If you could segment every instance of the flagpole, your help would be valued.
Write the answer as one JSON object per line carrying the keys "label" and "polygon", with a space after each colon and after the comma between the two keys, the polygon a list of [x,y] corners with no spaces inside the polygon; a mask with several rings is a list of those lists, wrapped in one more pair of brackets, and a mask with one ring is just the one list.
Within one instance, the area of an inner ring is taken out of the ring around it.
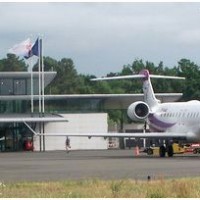
{"label": "flagpole", "polygon": [[[38,78],[39,84],[38,82],[39,86],[38,85],[39,89],[39,93],[38,91],[39,97],[39,117],[41,117],[41,58],[40,60],[41,54],[41,48],[40,43],[40,39],[38,36]],[[42,138],[40,135],[40,151],[42,151]],[[41,121],[39,124],[39,133],[41,133]]]}
{"label": "flagpole", "polygon": [[[40,39],[41,51],[41,58],[42,72],[42,116],[44,117],[45,110],[44,103],[44,68],[43,53],[43,46],[42,39]],[[45,151],[45,140],[44,131],[45,133],[44,121],[42,124],[43,141],[43,151]]]}
{"label": "flagpole", "polygon": [[39,114],[41,114],[41,57],[40,59],[41,55],[41,52],[40,39],[38,39],[38,55],[39,53],[38,60],[39,63],[38,68],[38,72],[39,74],[38,73],[39,85]]}
{"label": "flagpole", "polygon": [[42,71],[42,112],[44,116],[45,111],[44,102],[44,68],[43,53],[43,47],[42,38],[41,41],[41,57]]}
{"label": "flagpole", "polygon": [[31,111],[32,115],[34,112],[34,108],[33,95],[33,68],[32,64],[33,66],[32,57],[30,61],[31,69]]}
{"label": "flagpole", "polygon": [[[33,116],[34,110],[34,105],[33,96],[34,92],[33,87],[33,61],[31,57],[29,57],[30,61],[30,65],[31,79],[30,83],[31,85],[31,112]],[[32,54],[32,44],[31,46],[31,52],[28,53]]]}

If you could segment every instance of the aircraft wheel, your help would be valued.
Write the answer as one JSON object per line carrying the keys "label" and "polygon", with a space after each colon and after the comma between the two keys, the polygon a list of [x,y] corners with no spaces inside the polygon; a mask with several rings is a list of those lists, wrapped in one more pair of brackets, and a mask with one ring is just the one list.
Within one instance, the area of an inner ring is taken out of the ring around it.
{"label": "aircraft wheel", "polygon": [[169,157],[173,157],[174,152],[173,151],[173,146],[171,145],[169,145],[167,149],[168,158]]}
{"label": "aircraft wheel", "polygon": [[148,156],[149,155],[152,155],[153,153],[153,151],[150,147],[147,151]]}
{"label": "aircraft wheel", "polygon": [[193,154],[197,154],[197,149],[194,149],[193,152]]}
{"label": "aircraft wheel", "polygon": [[159,153],[160,157],[165,157],[166,150],[165,146],[161,145],[163,146],[160,146]]}

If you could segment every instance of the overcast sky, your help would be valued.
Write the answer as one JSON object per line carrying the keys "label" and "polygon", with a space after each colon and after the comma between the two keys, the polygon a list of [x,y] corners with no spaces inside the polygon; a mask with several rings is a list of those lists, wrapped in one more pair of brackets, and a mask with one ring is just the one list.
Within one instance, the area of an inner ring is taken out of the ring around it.
{"label": "overcast sky", "polygon": [[49,56],[58,60],[65,57],[72,58],[77,69],[78,73],[91,74],[98,76],[105,75],[110,72],[118,72],[122,70],[123,65],[130,64],[136,59],[148,60],[157,64],[163,60],[164,66],[173,67],[182,58],[187,58],[200,65],[200,3],[107,3],[71,3],[67,2],[63,3],[6,3],[0,2],[0,59],[5,58],[9,48],[29,37],[34,41],[39,34],[43,36],[44,48],[44,55]]}

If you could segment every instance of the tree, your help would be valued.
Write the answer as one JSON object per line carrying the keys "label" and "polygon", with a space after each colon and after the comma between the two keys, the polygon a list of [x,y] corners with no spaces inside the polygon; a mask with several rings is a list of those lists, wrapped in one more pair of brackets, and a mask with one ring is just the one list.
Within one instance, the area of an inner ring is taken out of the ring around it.
{"label": "tree", "polygon": [[7,58],[5,58],[1,60],[0,61],[0,71],[27,71],[28,67],[28,65],[26,65],[23,59],[18,59],[20,58],[13,54],[7,54]]}
{"label": "tree", "polygon": [[181,59],[178,63],[178,67],[179,73],[180,75],[186,77],[186,80],[183,95],[183,99],[186,100],[196,99],[200,99],[200,89],[199,91],[200,85],[200,81],[199,83],[200,77],[200,73],[199,66],[187,59]]}
{"label": "tree", "polygon": [[134,60],[131,67],[134,74],[138,74],[142,69],[146,68],[145,63],[144,65],[142,58],[141,60],[135,59],[137,60]]}
{"label": "tree", "polygon": [[[58,61],[50,57],[45,57],[43,58],[44,60],[44,71],[57,71],[57,70],[59,66],[58,65]],[[36,70],[37,71],[38,71],[37,67]],[[37,64],[36,66],[38,66]]]}
{"label": "tree", "polygon": [[73,94],[77,93],[78,84],[78,75],[73,63],[72,59],[71,59],[64,58],[60,60],[62,61],[58,61],[58,65],[56,66],[57,74],[55,78],[52,83],[52,92],[56,93],[57,94]]}

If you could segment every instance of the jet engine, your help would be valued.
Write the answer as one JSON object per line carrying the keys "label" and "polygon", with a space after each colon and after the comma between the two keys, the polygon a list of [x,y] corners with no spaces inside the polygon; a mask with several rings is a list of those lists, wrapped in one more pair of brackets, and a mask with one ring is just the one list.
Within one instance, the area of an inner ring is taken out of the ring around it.
{"label": "jet engine", "polygon": [[134,121],[138,121],[145,120],[147,118],[149,114],[149,110],[150,110],[148,105],[144,102],[140,101],[133,103],[128,107],[127,113],[130,119],[132,119]]}

